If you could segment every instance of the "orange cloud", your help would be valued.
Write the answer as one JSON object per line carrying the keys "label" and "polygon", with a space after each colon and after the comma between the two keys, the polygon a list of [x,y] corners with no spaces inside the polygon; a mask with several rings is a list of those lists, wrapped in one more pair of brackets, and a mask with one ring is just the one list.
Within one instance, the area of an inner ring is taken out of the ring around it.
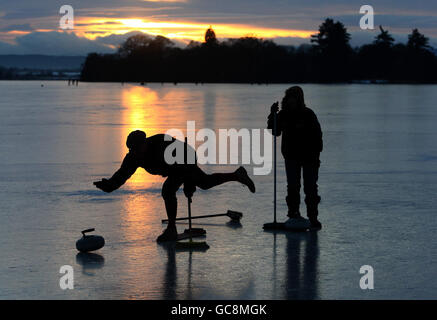
{"label": "orange cloud", "polygon": [[[203,41],[204,32],[210,25],[193,22],[174,22],[149,20],[138,18],[128,18],[124,19],[118,18],[110,18],[89,17],[85,18],[80,18],[76,20],[77,24],[75,30],[76,33],[89,39],[93,39],[99,36],[104,36],[112,34],[123,34],[132,31],[141,31],[153,35],[162,35],[172,39]],[[316,31],[312,30],[295,30],[285,29],[265,28],[256,26],[237,24],[214,24],[213,28],[219,38],[233,38],[247,36],[253,36],[261,38],[292,37],[308,38]]]}

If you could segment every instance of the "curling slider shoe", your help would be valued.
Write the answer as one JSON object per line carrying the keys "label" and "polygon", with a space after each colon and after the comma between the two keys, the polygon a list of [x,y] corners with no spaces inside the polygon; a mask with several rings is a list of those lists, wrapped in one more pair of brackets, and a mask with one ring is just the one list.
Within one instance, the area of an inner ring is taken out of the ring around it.
{"label": "curling slider shoe", "polygon": [[277,222],[273,222],[271,223],[267,223],[263,225],[263,229],[266,230],[273,230],[271,231],[278,230],[285,230],[285,226],[284,223]]}
{"label": "curling slider shoe", "polygon": [[300,216],[296,217],[290,218],[284,223],[284,226],[286,230],[295,231],[306,231],[310,229],[311,225],[310,221]]}
{"label": "curling slider shoe", "polygon": [[103,237],[98,235],[86,235],[86,233],[96,231],[94,230],[96,229],[92,228],[90,229],[86,229],[81,232],[83,236],[76,243],[76,249],[81,252],[86,252],[93,251],[97,250],[101,248],[105,245],[105,241]]}
{"label": "curling slider shoe", "polygon": [[[238,222],[242,219],[243,215],[243,213],[237,211],[229,210],[225,213],[217,214],[206,215],[198,216],[191,217],[191,220],[197,219],[210,218],[223,216],[227,216],[232,220],[230,221]],[[181,218],[176,218],[176,221],[187,220],[189,220],[189,217],[185,217]],[[162,223],[168,223],[168,219],[164,219],[163,218]]]}

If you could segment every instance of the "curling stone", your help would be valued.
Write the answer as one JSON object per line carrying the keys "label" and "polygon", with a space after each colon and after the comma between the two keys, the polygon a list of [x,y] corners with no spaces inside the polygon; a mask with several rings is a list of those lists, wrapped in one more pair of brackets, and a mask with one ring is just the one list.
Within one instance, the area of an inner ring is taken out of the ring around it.
{"label": "curling stone", "polygon": [[84,230],[80,233],[82,233],[83,237],[78,240],[77,239],[76,246],[77,250],[81,252],[86,252],[98,250],[104,246],[105,242],[103,237],[98,235],[86,235],[86,233],[96,231],[94,230],[96,229],[92,228],[90,229]]}

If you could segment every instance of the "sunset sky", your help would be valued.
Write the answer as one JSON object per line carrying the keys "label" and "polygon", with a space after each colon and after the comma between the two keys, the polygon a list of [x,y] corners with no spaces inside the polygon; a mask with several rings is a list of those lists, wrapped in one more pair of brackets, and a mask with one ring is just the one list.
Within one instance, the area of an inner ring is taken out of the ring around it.
{"label": "sunset sky", "polygon": [[[68,1],[46,0],[36,1],[20,0],[8,1],[2,0],[0,7],[0,54],[24,54],[35,53],[81,55],[91,51],[104,52],[113,52],[118,44],[133,32],[139,31],[153,35],[163,35],[170,38],[182,46],[191,40],[202,41],[205,30],[211,25],[220,39],[245,36],[249,35],[271,39],[281,44],[295,44],[308,43],[310,35],[315,33],[321,22],[327,17],[342,21],[352,35],[352,46],[371,41],[378,31],[359,30],[360,8],[363,4],[372,4],[376,12],[375,21],[376,27],[381,24],[391,32],[398,41],[405,41],[412,28],[417,28],[431,39],[431,44],[437,47],[437,1],[415,0],[387,0],[368,2],[353,0],[336,0],[332,1],[316,0],[263,0],[222,0],[218,1],[202,0],[118,0]],[[74,9],[75,26],[73,31],[66,32],[59,29],[59,9],[64,4],[70,4]]]}

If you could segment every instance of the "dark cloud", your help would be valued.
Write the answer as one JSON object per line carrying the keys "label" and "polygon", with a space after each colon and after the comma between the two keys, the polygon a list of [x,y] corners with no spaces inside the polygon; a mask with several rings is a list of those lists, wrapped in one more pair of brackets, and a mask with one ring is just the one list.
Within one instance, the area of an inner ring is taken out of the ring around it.
{"label": "dark cloud", "polygon": [[[266,16],[276,16],[276,19],[270,19],[266,22],[271,27],[277,27],[287,25],[295,28],[299,26],[303,29],[315,29],[319,21],[328,16],[358,15],[360,7],[364,4],[363,0],[295,0],[291,1],[277,0],[188,0],[184,2],[151,2],[140,0],[95,0],[91,1],[75,0],[69,0],[68,3],[73,6],[77,15],[84,16],[98,16],[107,17],[119,16],[123,17],[135,15],[146,18],[155,13],[165,12],[171,20],[180,18],[199,19],[205,18],[214,19],[225,19],[234,23],[241,21],[256,21]],[[3,1],[1,11],[5,12],[3,19],[32,19],[59,16],[59,8],[63,3],[57,0],[23,1]],[[420,17],[437,15],[437,1],[421,0],[380,0],[373,4],[375,11],[378,15],[391,14],[396,17],[403,15]],[[351,21],[355,25],[357,21]]]}
{"label": "dark cloud", "polygon": [[112,46],[117,46],[123,42],[128,38],[131,36],[138,34],[146,34],[138,31],[133,31],[124,34],[118,35],[120,34],[114,34],[106,36],[98,37],[97,36],[96,41],[102,44]]}
{"label": "dark cloud", "polygon": [[148,7],[128,7],[124,6],[122,7],[113,7],[91,8],[75,9],[75,13],[79,16],[84,17],[119,17],[123,18],[136,16],[134,17],[147,17],[151,15],[164,14],[162,13],[174,15],[178,13],[182,7],[176,6],[160,6],[152,8]]}
{"label": "dark cloud", "polygon": [[1,42],[0,40],[0,54],[23,54],[19,51],[15,50],[15,46],[5,42]]}
{"label": "dark cloud", "polygon": [[[325,18],[332,17],[343,22],[351,33],[353,45],[360,45],[372,41],[377,31],[361,31],[358,27],[360,17],[359,8],[366,3],[361,0],[268,0],[188,0],[184,2],[152,2],[140,0],[95,0],[91,1],[77,0],[69,0],[68,3],[74,7],[76,17],[117,17],[122,18],[131,17],[163,19],[167,21],[183,22],[188,21],[207,24],[242,24],[268,28],[308,30],[316,30]],[[397,40],[404,42],[412,28],[417,28],[431,39],[431,44],[437,46],[437,1],[421,0],[380,0],[368,3],[373,5],[376,13],[375,20],[376,27],[381,24],[391,32]],[[0,53],[13,50],[17,52],[26,53],[30,51],[47,53],[47,51],[81,53],[91,51],[109,52],[128,36],[122,35],[115,35],[107,37],[99,37],[93,41],[65,33],[54,32],[50,33],[33,32],[25,36],[19,36],[16,40],[16,45],[0,42]],[[15,31],[30,31],[40,29],[57,30],[59,21],[59,9],[64,2],[57,0],[30,1],[16,0],[14,1],[2,1],[0,12],[0,32]],[[275,39],[279,44],[300,44],[310,41],[307,39],[286,37]],[[87,27],[86,23],[77,26]]]}
{"label": "dark cloud", "polygon": [[31,25],[27,23],[25,24],[16,24],[8,25],[4,27],[0,28],[0,31],[4,32],[11,31],[31,31],[34,29],[30,26]]}
{"label": "dark cloud", "polygon": [[[125,34],[104,36],[98,36],[95,40],[91,40],[78,36],[73,33],[61,32],[35,32],[22,36],[16,38],[16,44],[11,44],[4,42],[0,42],[0,54],[38,54],[61,55],[75,56],[80,55],[86,55],[91,52],[106,53],[112,53],[116,51],[117,47],[129,37],[138,34],[146,34],[139,31],[133,31]],[[176,46],[182,47],[186,46],[185,42],[178,40],[172,40]]]}
{"label": "dark cloud", "polygon": [[79,37],[72,33],[60,32],[34,32],[16,38],[16,44],[0,43],[0,54],[39,54],[62,55],[85,55],[90,52],[95,52],[108,53],[113,52],[113,49],[104,44],[84,38]]}

